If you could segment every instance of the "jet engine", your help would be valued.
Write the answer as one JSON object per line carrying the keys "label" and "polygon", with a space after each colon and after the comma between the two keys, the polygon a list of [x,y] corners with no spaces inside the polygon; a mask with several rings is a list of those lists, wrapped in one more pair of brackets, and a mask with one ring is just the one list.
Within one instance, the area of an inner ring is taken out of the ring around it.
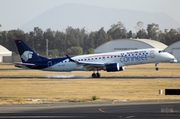
{"label": "jet engine", "polygon": [[123,71],[124,69],[124,67],[119,67],[119,63],[109,63],[111,64],[106,64],[105,66],[105,70],[108,72]]}

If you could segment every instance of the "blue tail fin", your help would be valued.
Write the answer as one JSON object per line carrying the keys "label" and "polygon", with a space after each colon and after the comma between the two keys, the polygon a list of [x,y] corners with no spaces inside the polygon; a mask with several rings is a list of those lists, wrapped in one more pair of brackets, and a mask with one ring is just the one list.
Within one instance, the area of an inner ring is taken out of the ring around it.
{"label": "blue tail fin", "polygon": [[41,60],[40,56],[37,55],[26,43],[19,38],[16,38],[15,41],[15,43],[17,47],[21,60],[23,63],[34,63],[36,61]]}

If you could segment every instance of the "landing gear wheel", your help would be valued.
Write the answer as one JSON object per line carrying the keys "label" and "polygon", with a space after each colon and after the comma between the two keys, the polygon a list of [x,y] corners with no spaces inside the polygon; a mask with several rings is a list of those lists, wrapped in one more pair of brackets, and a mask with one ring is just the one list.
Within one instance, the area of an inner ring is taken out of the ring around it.
{"label": "landing gear wheel", "polygon": [[92,76],[92,78],[96,78],[96,73],[93,73]]}
{"label": "landing gear wheel", "polygon": [[100,78],[100,73],[96,73],[96,78]]}
{"label": "landing gear wheel", "polygon": [[96,72],[92,73],[92,78],[100,78],[100,76],[101,76],[99,72],[95,73]]}
{"label": "landing gear wheel", "polygon": [[159,69],[157,65],[159,64],[157,63],[155,63],[155,68],[156,66],[155,70],[158,71]]}

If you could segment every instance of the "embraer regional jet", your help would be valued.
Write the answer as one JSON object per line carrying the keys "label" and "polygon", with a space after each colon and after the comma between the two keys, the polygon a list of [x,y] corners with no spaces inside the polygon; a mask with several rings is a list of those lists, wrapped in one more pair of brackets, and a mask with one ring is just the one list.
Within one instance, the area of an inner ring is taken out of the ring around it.
{"label": "embraer regional jet", "polygon": [[93,71],[92,76],[94,78],[99,78],[100,76],[99,70],[104,70],[110,72],[122,71],[124,70],[124,66],[129,65],[144,64],[151,63],[155,63],[155,69],[158,70],[158,68],[157,64],[161,62],[169,62],[173,63],[177,61],[174,56],[167,52],[160,49],[151,48],[147,49],[132,50],[126,51],[112,52],[96,54],[83,55],[75,56],[71,56],[71,57],[67,55],[65,57],[59,58],[45,58],[36,54],[25,42],[18,38],[16,40],[15,38],[15,43],[18,49],[19,54],[22,62],[18,62],[14,63],[16,67],[26,68],[43,70],[50,71],[58,71],[62,72],[77,71]]}

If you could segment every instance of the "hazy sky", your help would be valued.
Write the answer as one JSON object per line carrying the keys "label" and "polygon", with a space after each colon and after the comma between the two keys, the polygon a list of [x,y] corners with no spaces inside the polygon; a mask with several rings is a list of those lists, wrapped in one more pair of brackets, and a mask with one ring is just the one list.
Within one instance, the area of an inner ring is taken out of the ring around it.
{"label": "hazy sky", "polygon": [[1,32],[3,30],[7,30],[16,29],[20,27],[29,21],[45,11],[56,6],[58,6],[67,3],[74,3],[92,5],[102,7],[114,8],[121,9],[125,9],[143,11],[163,13],[165,13],[172,17],[179,22],[180,22],[180,0],[0,0],[0,24],[3,26],[0,28]]}

